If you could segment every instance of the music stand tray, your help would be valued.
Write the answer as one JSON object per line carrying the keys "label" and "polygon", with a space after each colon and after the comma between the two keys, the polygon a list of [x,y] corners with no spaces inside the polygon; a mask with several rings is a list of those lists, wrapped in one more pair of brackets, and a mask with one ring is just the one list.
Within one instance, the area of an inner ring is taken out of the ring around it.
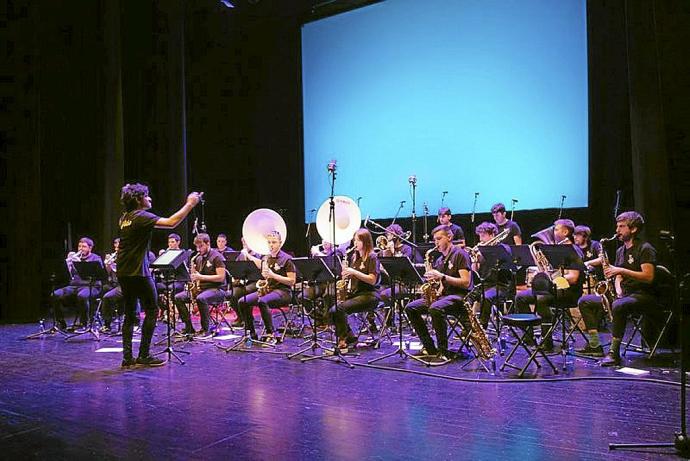
{"label": "music stand tray", "polygon": [[553,268],[577,270],[584,271],[585,267],[583,262],[580,256],[572,245],[555,244],[551,245],[544,244],[539,247]]}
{"label": "music stand tray", "polygon": [[512,255],[508,251],[504,245],[494,245],[492,246],[477,246],[478,250],[482,255],[484,259],[483,264],[487,264],[487,267],[510,270],[512,271],[516,270],[516,266],[513,261]]}
{"label": "music stand tray", "polygon": [[261,273],[253,261],[226,261],[226,269],[233,278],[250,282],[255,282],[263,278]]}
{"label": "music stand tray", "polygon": [[[322,257],[308,258],[305,257],[301,258],[292,258],[292,261],[297,269],[303,280],[314,282],[329,282],[333,280],[334,274],[339,272],[330,270],[332,269],[326,264],[325,258],[326,259],[331,257]],[[339,261],[336,265],[340,265]]]}
{"label": "music stand tray", "polygon": [[518,268],[523,267],[536,265],[533,257],[531,253],[529,245],[509,245],[512,257],[512,261]]}

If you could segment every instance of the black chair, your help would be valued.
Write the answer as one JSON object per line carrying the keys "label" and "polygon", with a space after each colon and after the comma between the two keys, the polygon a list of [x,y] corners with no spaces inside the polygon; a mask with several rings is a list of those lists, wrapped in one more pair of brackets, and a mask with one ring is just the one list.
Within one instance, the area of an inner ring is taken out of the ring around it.
{"label": "black chair", "polygon": [[[500,368],[502,372],[506,366],[520,370],[517,377],[522,377],[531,363],[534,362],[537,368],[541,368],[541,365],[537,359],[538,354],[549,364],[554,373],[559,373],[557,369],[543,350],[543,339],[533,345],[529,344],[525,341],[526,337],[534,338],[534,327],[541,325],[542,320],[540,316],[535,314],[520,313],[522,314],[508,314],[503,316],[503,326],[507,327],[517,341],[507,356],[505,361]],[[528,361],[521,367],[509,362],[520,347],[528,354]]]}
{"label": "black chair", "polygon": [[[653,286],[657,301],[658,315],[651,316],[648,314],[635,314],[631,316],[633,326],[633,330],[629,339],[626,343],[622,354],[625,356],[628,350],[644,353],[650,358],[654,356],[659,346],[668,333],[674,317],[677,313],[675,311],[675,276],[665,266],[656,265]],[[652,325],[662,325],[655,336],[651,337],[645,327],[645,323]],[[639,345],[632,343],[639,333],[640,341]]]}

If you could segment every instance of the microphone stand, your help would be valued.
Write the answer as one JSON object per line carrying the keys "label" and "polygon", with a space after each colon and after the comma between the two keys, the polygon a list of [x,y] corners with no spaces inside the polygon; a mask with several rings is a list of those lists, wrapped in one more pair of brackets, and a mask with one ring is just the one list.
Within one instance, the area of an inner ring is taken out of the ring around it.
{"label": "microphone stand", "polygon": [[519,201],[515,199],[512,199],[511,202],[511,206],[510,221],[513,221],[514,212],[516,203]]}
{"label": "microphone stand", "polygon": [[305,236],[307,243],[307,248],[310,253],[311,249],[311,245],[312,247],[311,241],[311,237],[310,233],[311,225],[315,211],[317,211],[315,209],[311,209],[310,211],[310,215],[308,224]]}
{"label": "microphone stand", "polygon": [[428,205],[425,201],[423,206],[424,214],[424,220],[423,224],[424,232],[423,239],[424,243],[428,243],[429,241],[428,226]]}
{"label": "microphone stand", "polygon": [[472,238],[471,242],[472,242],[471,246],[474,246],[476,243],[475,238],[476,240],[475,229],[475,217],[477,201],[479,194],[479,192],[475,192],[474,195],[474,199],[471,216],[471,232]]}
{"label": "microphone stand", "polygon": [[[329,222],[331,225],[331,241],[333,246],[332,261],[332,268],[336,267],[337,250],[336,239],[336,222],[334,194],[336,175],[337,175],[335,162],[329,164],[328,169],[330,177],[329,215]],[[341,352],[337,344],[338,338],[336,338],[336,343],[332,350],[324,348],[316,341],[312,343],[312,352],[319,348],[330,354],[314,355],[308,357],[301,358],[302,363],[312,360],[319,359],[326,359],[334,361],[337,363],[343,363],[353,370],[354,365],[349,362]],[[334,271],[332,283],[335,289],[337,279],[337,275]],[[335,301],[335,309],[338,310],[338,304],[337,289],[334,297]],[[315,324],[312,330],[316,331]]]}
{"label": "microphone stand", "polygon": [[412,176],[409,178],[409,182],[412,188],[412,211],[411,215],[412,223],[412,241],[416,244],[417,240],[416,239],[416,223],[417,219],[416,214],[416,182],[417,184],[416,176]]}
{"label": "microphone stand", "polygon": [[398,217],[400,212],[403,208],[405,203],[405,201],[401,201],[400,204],[400,205],[391,223],[391,225],[394,224]]}
{"label": "microphone stand", "polygon": [[562,195],[561,197],[561,201],[559,209],[558,219],[561,219],[562,215],[563,208],[565,199],[566,199],[566,195]]}

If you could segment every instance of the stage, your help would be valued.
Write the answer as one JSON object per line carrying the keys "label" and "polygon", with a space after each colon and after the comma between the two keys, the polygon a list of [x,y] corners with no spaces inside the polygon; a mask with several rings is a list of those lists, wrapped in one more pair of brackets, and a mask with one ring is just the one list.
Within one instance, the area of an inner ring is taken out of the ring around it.
{"label": "stage", "polygon": [[[174,361],[161,368],[120,369],[121,353],[96,351],[121,348],[118,336],[95,341],[87,335],[68,341],[57,335],[27,341],[21,338],[37,331],[37,324],[0,326],[0,443],[3,459],[409,459],[651,459],[675,457],[672,450],[657,449],[632,452],[608,451],[609,442],[671,442],[679,424],[679,386],[667,383],[679,380],[678,368],[673,368],[675,356],[666,351],[651,360],[630,352],[626,365],[650,372],[637,378],[597,366],[593,361],[575,357],[564,373],[560,371],[560,356],[554,356],[560,374],[543,371],[529,376],[543,379],[515,379],[517,372],[508,369],[493,376],[472,365],[465,371],[459,362],[431,368],[409,359],[393,357],[377,363],[377,369],[365,365],[367,360],[395,349],[387,342],[378,350],[358,348],[362,356],[352,359],[355,369],[320,359],[302,364],[297,358],[288,360],[285,353],[224,352],[212,343],[195,342],[177,346],[191,353],[183,366]],[[289,337],[275,352],[296,351],[303,340]],[[159,323],[155,343],[166,329]]]}

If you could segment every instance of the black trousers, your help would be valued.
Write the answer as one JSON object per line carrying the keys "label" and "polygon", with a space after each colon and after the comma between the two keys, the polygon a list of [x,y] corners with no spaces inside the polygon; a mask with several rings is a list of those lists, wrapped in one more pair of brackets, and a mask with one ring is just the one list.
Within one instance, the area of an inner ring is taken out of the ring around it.
{"label": "black trousers", "polygon": [[434,353],[437,349],[434,344],[422,315],[429,313],[432,319],[432,325],[435,332],[439,351],[448,351],[448,339],[446,317],[448,315],[453,315],[461,319],[467,319],[466,312],[462,304],[464,296],[460,295],[447,295],[441,297],[429,306],[426,305],[426,300],[421,298],[411,302],[406,306],[406,312],[409,320],[419,337],[425,349],[430,353]]}
{"label": "black trousers", "polygon": [[[203,291],[196,297],[196,300],[200,316],[201,329],[207,331],[209,330],[210,317],[209,312],[209,304],[216,304],[224,302],[226,296],[225,291],[219,288],[211,288]],[[185,291],[175,294],[175,304],[180,314],[181,319],[190,330],[192,328],[191,317],[187,304],[190,300],[189,293]]]}
{"label": "black trousers", "polygon": [[265,328],[267,334],[274,333],[274,328],[270,308],[278,308],[289,304],[291,300],[291,292],[284,290],[272,290],[264,296],[260,297],[258,292],[254,292],[242,297],[238,301],[238,312],[245,325],[245,329],[249,330],[252,335],[256,334],[252,309],[256,304],[260,309],[261,315]]}
{"label": "black trousers", "polygon": [[123,355],[125,359],[129,359],[133,357],[132,342],[133,330],[135,322],[137,302],[138,300],[145,313],[145,318],[142,326],[141,335],[141,340],[139,348],[139,357],[145,357],[149,356],[150,350],[150,344],[155,328],[157,316],[157,295],[155,282],[152,277],[134,276],[124,276],[119,278],[119,282],[122,290],[125,315],[125,321],[123,327]]}
{"label": "black trousers", "polygon": [[84,324],[88,323],[87,313],[94,314],[90,309],[90,299],[94,300],[100,294],[101,288],[100,284],[91,289],[88,285],[83,286],[77,285],[70,285],[57,289],[53,293],[55,318],[59,322],[64,322],[64,318],[63,305],[69,302],[75,302],[77,306],[80,323]]}
{"label": "black trousers", "polygon": [[376,292],[372,291],[370,292],[362,292],[356,293],[351,297],[342,302],[332,306],[329,310],[332,319],[335,326],[336,334],[338,338],[345,338],[348,334],[352,334],[347,318],[350,314],[358,312],[372,311],[377,307],[380,298]]}
{"label": "black trousers", "polygon": [[491,312],[491,306],[499,304],[506,301],[510,296],[512,291],[509,287],[498,285],[500,286],[489,286],[485,287],[484,295],[484,299],[482,303],[480,315],[480,322],[485,328],[488,324]]}

